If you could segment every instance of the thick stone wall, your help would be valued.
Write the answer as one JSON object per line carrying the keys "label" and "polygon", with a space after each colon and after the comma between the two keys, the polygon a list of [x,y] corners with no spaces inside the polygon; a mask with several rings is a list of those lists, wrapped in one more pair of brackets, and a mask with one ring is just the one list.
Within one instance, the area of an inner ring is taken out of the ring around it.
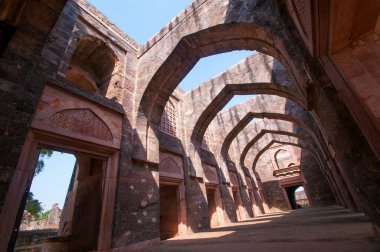
{"label": "thick stone wall", "polygon": [[120,174],[118,185],[116,208],[116,213],[113,232],[113,247],[123,247],[130,244],[158,238],[160,233],[159,226],[159,210],[159,177],[158,166],[154,169],[143,163],[134,162],[132,167],[128,169],[127,174]]}
{"label": "thick stone wall", "polygon": [[43,245],[42,244],[45,238],[47,237],[56,236],[58,232],[57,230],[51,229],[41,229],[43,230],[23,231],[19,233],[17,242],[14,251],[28,252],[29,251],[41,251]]}
{"label": "thick stone wall", "polygon": [[[29,7],[25,10],[24,17],[17,27],[5,50],[1,55],[0,62],[1,108],[0,131],[0,168],[1,172],[0,189],[0,211],[1,211],[8,189],[11,180],[20,155],[23,144],[36,107],[46,81],[53,74],[46,67],[50,65],[40,55],[49,34],[60,15],[66,1],[59,1],[52,3],[49,1],[31,1]],[[46,10],[50,10],[46,14],[43,20],[39,19]]]}
{"label": "thick stone wall", "polygon": [[271,212],[285,211],[290,210],[286,199],[282,189],[280,186],[278,181],[268,181],[262,183],[263,188],[267,201],[268,206]]}

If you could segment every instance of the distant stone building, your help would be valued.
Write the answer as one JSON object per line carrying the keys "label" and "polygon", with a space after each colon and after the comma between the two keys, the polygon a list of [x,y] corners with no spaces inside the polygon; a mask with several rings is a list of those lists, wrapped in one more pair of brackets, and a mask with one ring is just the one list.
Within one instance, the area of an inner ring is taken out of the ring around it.
{"label": "distant stone building", "polygon": [[309,206],[309,202],[307,198],[307,196],[304,190],[301,191],[295,192],[295,198],[298,205],[303,206]]}
{"label": "distant stone building", "polygon": [[48,237],[56,236],[58,233],[61,215],[62,212],[58,205],[60,204],[54,203],[46,219],[34,220],[34,218],[29,212],[25,211],[23,217],[18,235],[17,243],[16,243],[14,251],[23,252],[37,252],[42,251],[43,244],[44,240]]}
{"label": "distant stone building", "polygon": [[34,218],[29,212],[25,211],[22,220],[20,227],[20,231],[25,231],[38,230],[49,229],[58,230],[62,211],[59,207],[59,204],[55,203],[52,207],[46,219],[36,220]]}

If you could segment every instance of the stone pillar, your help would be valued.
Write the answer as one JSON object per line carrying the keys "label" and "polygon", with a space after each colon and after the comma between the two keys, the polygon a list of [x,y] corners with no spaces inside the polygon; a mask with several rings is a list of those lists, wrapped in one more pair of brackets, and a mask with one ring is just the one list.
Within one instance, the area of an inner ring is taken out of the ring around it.
{"label": "stone pillar", "polygon": [[200,179],[193,177],[186,177],[186,188],[187,210],[188,214],[187,218],[190,232],[195,232],[209,228],[210,228],[210,223],[208,215],[208,210],[206,190],[205,184],[204,184],[202,179]]}

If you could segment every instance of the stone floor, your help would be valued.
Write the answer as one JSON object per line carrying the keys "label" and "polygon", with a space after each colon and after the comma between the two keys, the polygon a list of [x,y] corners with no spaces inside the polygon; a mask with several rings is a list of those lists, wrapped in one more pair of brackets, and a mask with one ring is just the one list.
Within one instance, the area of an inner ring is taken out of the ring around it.
{"label": "stone floor", "polygon": [[185,237],[178,237],[162,242],[160,246],[145,250],[143,251],[183,251],[212,252],[233,251],[240,252],[251,251],[266,252],[277,251],[286,252],[305,251],[309,252],[320,251],[327,252],[331,251],[338,252],[355,252],[380,251],[380,239],[374,236],[369,221],[363,214],[350,212],[350,211],[337,206],[332,207],[300,209],[285,213],[269,215],[258,217],[248,221],[244,221],[227,226],[200,233],[192,234]]}

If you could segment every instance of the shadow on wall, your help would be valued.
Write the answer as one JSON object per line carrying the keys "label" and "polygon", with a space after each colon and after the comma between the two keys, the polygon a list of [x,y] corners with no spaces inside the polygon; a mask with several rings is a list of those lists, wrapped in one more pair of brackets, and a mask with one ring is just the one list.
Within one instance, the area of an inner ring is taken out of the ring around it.
{"label": "shadow on wall", "polygon": [[263,193],[262,189],[263,187],[260,179],[258,173],[254,171],[254,175],[256,178],[257,184],[254,183],[256,182],[252,179],[252,187],[257,189],[253,190],[255,199],[256,199],[257,205],[258,206],[261,213],[261,214],[265,214],[264,204],[265,196]]}
{"label": "shadow on wall", "polygon": [[236,213],[236,208],[234,199],[230,192],[229,187],[224,181],[226,181],[226,179],[223,172],[220,167],[219,167],[216,159],[213,153],[209,151],[204,150],[200,145],[198,149],[202,162],[206,164],[210,164],[217,168],[218,170],[219,188],[221,195],[225,217],[227,222],[237,222],[238,220]]}
{"label": "shadow on wall", "polygon": [[[181,140],[176,137],[160,131],[157,131],[158,133],[160,148],[160,150],[181,156],[183,163],[183,168],[185,184],[186,206],[187,222],[186,224],[189,230],[189,231],[196,232],[206,229],[210,228],[210,224],[208,214],[208,209],[207,200],[205,196],[206,190],[205,188],[202,188],[202,181],[196,178],[189,176],[191,167],[194,165],[191,160],[191,159],[187,157],[185,149],[182,144]],[[163,118],[165,115],[163,113]]]}
{"label": "shadow on wall", "polygon": [[281,187],[278,180],[271,180],[273,181],[268,181],[262,182],[263,190],[265,194],[267,201],[268,206],[271,210],[272,211],[285,211],[289,210],[289,207],[286,200],[285,196]]}
{"label": "shadow on wall", "polygon": [[[112,238],[113,236],[112,247],[124,247],[136,243],[148,240],[158,239],[160,236],[160,228],[159,185],[158,187],[159,169],[158,164],[149,164],[132,159],[132,146],[131,141],[133,133],[130,130],[130,125],[125,123],[123,126],[123,130],[119,166],[118,183],[116,195],[115,214]],[[140,139],[134,139],[134,143],[143,146]],[[138,136],[138,134],[133,135]]]}
{"label": "shadow on wall", "polygon": [[[237,176],[239,187],[240,197],[241,195],[243,207],[245,211],[248,216],[244,216],[247,218],[251,218],[254,217],[253,208],[253,204],[251,201],[250,195],[248,194],[248,190],[245,190],[243,185],[247,183],[246,181],[244,184],[245,177],[243,178],[235,165],[236,164],[224,158],[225,161],[230,170],[235,171]],[[243,173],[244,174],[245,174],[244,170]]]}
{"label": "shadow on wall", "polygon": [[[306,192],[307,190],[310,206],[324,206],[329,205],[336,204],[336,201],[334,195],[326,178],[322,173],[322,169],[313,155],[306,149],[302,148],[301,151],[300,163],[301,171],[307,183],[304,185]],[[312,120],[314,119],[309,112],[305,108],[305,110],[300,106],[295,106],[295,101],[287,100],[285,107],[285,114],[292,114],[296,113],[299,115],[299,119],[308,125],[316,125]],[[302,129],[297,125],[293,125],[293,132],[296,133]],[[318,141],[321,139],[317,136],[321,136],[319,132],[315,132],[317,138],[313,141],[315,145],[316,144],[314,141]],[[323,150],[319,149],[317,152],[322,152]],[[325,160],[321,160],[321,162],[325,162]]]}
{"label": "shadow on wall", "polygon": [[273,62],[272,70],[271,83],[286,83],[289,85],[286,85],[292,88],[292,90],[296,90],[300,91],[297,84],[296,85],[296,80],[292,77],[290,69],[286,69],[283,64],[281,64],[276,58]]}
{"label": "shadow on wall", "polygon": [[333,205],[337,203],[335,199],[334,195],[325,177],[322,173],[321,168],[318,163],[312,155],[306,150],[302,148],[301,153],[301,159],[300,161],[301,171],[306,181],[305,187],[308,193],[308,199],[311,207]]}
{"label": "shadow on wall", "polygon": [[128,245],[146,240],[152,240],[160,237],[159,220],[159,199],[158,176],[158,165],[155,166],[136,161],[137,162],[132,162],[130,167],[125,167],[122,172],[123,176],[119,176],[119,184],[117,194],[117,199],[113,235],[113,247],[123,247]]}

